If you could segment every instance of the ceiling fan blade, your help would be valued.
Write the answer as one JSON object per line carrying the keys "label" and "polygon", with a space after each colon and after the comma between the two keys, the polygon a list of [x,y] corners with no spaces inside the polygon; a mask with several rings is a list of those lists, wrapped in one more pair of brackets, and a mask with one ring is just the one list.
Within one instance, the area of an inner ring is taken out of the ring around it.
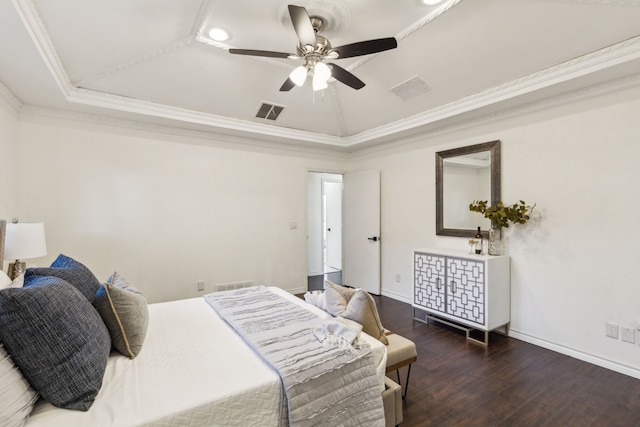
{"label": "ceiling fan blade", "polygon": [[397,42],[395,38],[391,37],[387,38],[376,39],[349,44],[337,47],[332,49],[331,52],[336,52],[339,54],[339,58],[346,58],[370,54],[392,49],[397,48]]}
{"label": "ceiling fan blade", "polygon": [[290,91],[294,86],[295,88],[295,83],[289,78],[287,78],[287,79],[280,88],[279,91]]}
{"label": "ceiling fan blade", "polygon": [[288,8],[292,23],[301,45],[303,46],[307,45],[316,46],[316,35],[309,16],[305,8],[303,7],[292,5],[288,5]]}
{"label": "ceiling fan blade", "polygon": [[358,90],[365,86],[365,83],[358,78],[354,75],[345,69],[333,63],[327,63],[331,68],[331,76],[337,80],[354,89]]}
{"label": "ceiling fan blade", "polygon": [[243,49],[229,49],[229,53],[234,54],[245,55],[266,57],[281,58],[297,57],[298,56],[287,53],[268,51],[257,50]]}

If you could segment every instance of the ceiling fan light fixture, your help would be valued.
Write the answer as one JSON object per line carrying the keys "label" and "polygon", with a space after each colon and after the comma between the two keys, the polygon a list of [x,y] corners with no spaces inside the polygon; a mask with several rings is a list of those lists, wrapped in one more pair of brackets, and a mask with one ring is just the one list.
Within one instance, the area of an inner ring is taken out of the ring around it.
{"label": "ceiling fan light fixture", "polygon": [[442,1],[443,0],[422,0],[422,2],[423,4],[431,6],[436,5]]}
{"label": "ceiling fan light fixture", "polygon": [[331,71],[327,65],[319,61],[314,67],[313,84],[313,90],[315,91],[325,89],[328,87],[328,81],[331,76]]}
{"label": "ceiling fan light fixture", "polygon": [[293,70],[289,76],[289,77],[297,86],[301,86],[305,83],[307,76],[307,69],[304,65],[300,65],[302,66],[297,67]]}
{"label": "ceiling fan light fixture", "polygon": [[329,86],[328,85],[327,81],[320,79],[315,76],[314,75],[313,82],[313,91],[317,91],[325,89]]}

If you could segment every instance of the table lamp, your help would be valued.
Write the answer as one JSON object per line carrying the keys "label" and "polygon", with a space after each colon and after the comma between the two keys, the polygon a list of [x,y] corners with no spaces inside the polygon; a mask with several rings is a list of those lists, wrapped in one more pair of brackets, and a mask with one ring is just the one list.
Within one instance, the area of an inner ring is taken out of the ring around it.
{"label": "table lamp", "polygon": [[8,266],[8,275],[12,281],[25,271],[26,267],[26,263],[19,260],[41,257],[47,255],[44,227],[43,222],[19,222],[15,219],[10,223],[6,223],[6,229],[4,255],[4,260],[16,260]]}

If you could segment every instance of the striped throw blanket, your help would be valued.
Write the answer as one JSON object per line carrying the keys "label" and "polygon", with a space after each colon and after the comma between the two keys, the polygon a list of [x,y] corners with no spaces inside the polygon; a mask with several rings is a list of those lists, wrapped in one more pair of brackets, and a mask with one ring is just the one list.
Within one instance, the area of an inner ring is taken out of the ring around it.
{"label": "striped throw blanket", "polygon": [[293,427],[320,426],[385,426],[381,397],[370,347],[366,346],[359,348],[340,346],[326,347],[314,335],[314,328],[323,322],[314,314],[263,287],[253,287],[204,295],[206,300],[231,327],[267,362],[277,371],[281,378],[286,397],[283,401],[283,424]]}

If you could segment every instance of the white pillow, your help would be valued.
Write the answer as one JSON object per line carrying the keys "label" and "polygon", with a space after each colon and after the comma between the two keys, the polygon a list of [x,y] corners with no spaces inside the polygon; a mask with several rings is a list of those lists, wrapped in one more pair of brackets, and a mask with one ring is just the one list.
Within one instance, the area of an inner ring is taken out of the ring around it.
{"label": "white pillow", "polygon": [[20,274],[15,280],[11,281],[11,280],[4,271],[0,270],[0,289],[15,288],[22,288],[24,283],[24,274]]}
{"label": "white pillow", "polygon": [[0,289],[4,289],[8,287],[12,282],[5,272],[0,269]]}
{"label": "white pillow", "polygon": [[0,426],[23,426],[30,414],[35,403],[39,397],[35,390],[33,389],[13,362],[2,343],[0,343],[0,377],[2,380],[0,383],[0,411]]}
{"label": "white pillow", "polygon": [[325,296],[323,291],[309,291],[304,294],[305,301],[327,312],[327,307],[325,301]]}

